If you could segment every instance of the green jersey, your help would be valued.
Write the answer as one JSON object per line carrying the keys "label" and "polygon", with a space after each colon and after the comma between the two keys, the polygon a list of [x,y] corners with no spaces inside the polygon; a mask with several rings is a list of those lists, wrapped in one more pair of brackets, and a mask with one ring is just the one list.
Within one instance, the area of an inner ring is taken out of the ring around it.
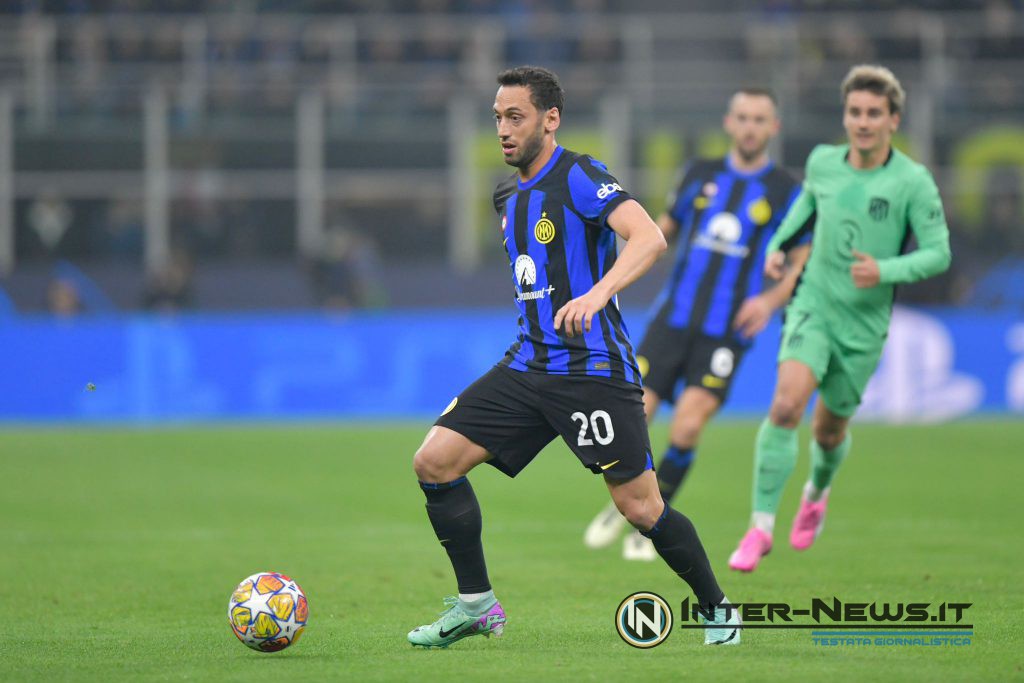
{"label": "green jersey", "polygon": [[[833,332],[850,348],[870,348],[881,344],[887,333],[896,284],[925,279],[947,270],[951,260],[948,231],[938,190],[929,170],[894,148],[887,163],[869,170],[856,170],[846,161],[849,146],[818,145],[807,159],[805,180],[801,192],[768,245],[767,252],[777,251],[816,212],[811,254],[792,304],[818,312],[832,323]],[[850,271],[856,250],[870,255],[879,263],[880,285],[859,290],[854,284]],[[902,255],[912,233],[917,241],[917,250]]]}

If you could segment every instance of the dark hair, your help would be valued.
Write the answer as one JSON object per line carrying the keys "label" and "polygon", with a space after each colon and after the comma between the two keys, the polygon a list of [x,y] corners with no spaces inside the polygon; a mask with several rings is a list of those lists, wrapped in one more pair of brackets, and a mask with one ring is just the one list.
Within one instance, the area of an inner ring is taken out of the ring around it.
{"label": "dark hair", "polygon": [[501,86],[521,86],[529,88],[531,102],[539,111],[544,112],[555,107],[561,115],[564,102],[564,92],[555,73],[542,67],[526,66],[521,66],[503,71],[497,76],[497,83]]}
{"label": "dark hair", "polygon": [[752,96],[759,96],[766,97],[771,100],[771,101],[776,108],[778,107],[778,100],[774,91],[770,88],[762,86],[742,86],[733,94],[742,94]]}

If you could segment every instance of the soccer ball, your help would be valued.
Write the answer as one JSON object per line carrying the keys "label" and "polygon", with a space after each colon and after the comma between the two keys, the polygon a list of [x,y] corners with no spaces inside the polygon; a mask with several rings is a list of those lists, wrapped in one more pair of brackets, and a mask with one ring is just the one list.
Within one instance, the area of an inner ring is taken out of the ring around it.
{"label": "soccer ball", "polygon": [[247,577],[236,587],[229,600],[228,617],[231,628],[240,641],[250,648],[263,652],[273,652],[281,650],[295,643],[303,632],[308,618],[308,604],[304,593],[295,581],[286,575],[274,572],[263,572]]}

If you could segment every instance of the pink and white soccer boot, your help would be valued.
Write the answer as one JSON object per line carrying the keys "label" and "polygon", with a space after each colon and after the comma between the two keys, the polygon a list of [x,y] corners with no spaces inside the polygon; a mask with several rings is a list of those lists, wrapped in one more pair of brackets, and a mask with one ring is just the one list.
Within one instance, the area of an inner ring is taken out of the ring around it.
{"label": "pink and white soccer boot", "polygon": [[828,497],[827,488],[817,503],[810,501],[805,490],[801,500],[800,505],[792,526],[790,537],[790,542],[793,548],[800,551],[809,549],[823,529]]}
{"label": "pink and white soccer boot", "polygon": [[746,572],[752,572],[758,565],[761,559],[772,550],[772,537],[763,530],[753,527],[745,534],[738,547],[730,556],[728,564],[731,569]]}

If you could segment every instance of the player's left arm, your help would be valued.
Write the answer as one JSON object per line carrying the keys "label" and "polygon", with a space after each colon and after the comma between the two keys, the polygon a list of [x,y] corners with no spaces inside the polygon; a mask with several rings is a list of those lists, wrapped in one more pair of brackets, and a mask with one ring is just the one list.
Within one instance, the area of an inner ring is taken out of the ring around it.
{"label": "player's left arm", "polygon": [[951,254],[948,229],[939,192],[930,174],[926,172],[921,174],[909,200],[908,221],[919,246],[911,253],[875,260],[869,255],[854,251],[856,263],[850,268],[856,287],[863,288],[884,284],[911,283],[937,275],[947,270],[951,262]]}
{"label": "player's left arm", "polygon": [[656,223],[669,243],[678,234],[682,221],[688,221],[692,216],[694,199],[698,193],[701,184],[695,165],[690,163],[681,170],[668,195],[664,211],[656,218]]}
{"label": "player's left arm", "polygon": [[554,326],[556,330],[564,325],[565,334],[571,337],[591,329],[593,318],[606,306],[613,296],[644,274],[668,246],[663,233],[640,204],[631,198],[617,205],[607,217],[607,225],[626,241],[611,269],[586,293],[568,302],[558,310],[554,318]]}

